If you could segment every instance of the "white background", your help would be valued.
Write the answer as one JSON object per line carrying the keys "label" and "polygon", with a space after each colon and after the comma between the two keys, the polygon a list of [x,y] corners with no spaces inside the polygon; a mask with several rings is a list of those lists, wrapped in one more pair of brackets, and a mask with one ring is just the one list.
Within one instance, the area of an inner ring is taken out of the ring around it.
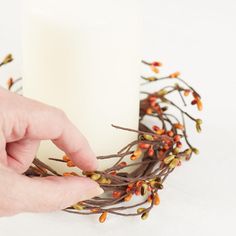
{"label": "white background", "polygon": [[[160,236],[169,235],[181,236],[190,235],[236,235],[235,224],[236,195],[235,182],[235,174],[236,158],[234,153],[236,145],[235,137],[236,127],[236,108],[235,104],[236,98],[236,68],[235,64],[236,48],[236,2],[232,0],[168,0],[164,1],[158,0],[136,0],[142,4],[142,12],[144,17],[143,40],[143,58],[152,60],[157,59],[162,61],[168,71],[180,70],[184,78],[200,91],[203,97],[204,109],[202,116],[204,120],[204,132],[200,135],[193,135],[192,140],[201,150],[200,155],[195,157],[189,162],[185,163],[173,173],[167,181],[164,190],[160,193],[161,203],[159,207],[155,208],[147,221],[142,221],[137,218],[130,218],[110,217],[105,224],[98,224],[96,216],[88,217],[81,217],[60,212],[48,214],[23,214],[13,217],[0,219],[0,236],[23,235],[27,236],[50,235],[97,235],[137,235],[156,234]],[[21,74],[20,28],[19,15],[20,0],[0,0],[0,57],[3,58],[6,53],[13,52],[16,61],[0,72],[0,83],[5,85],[5,78],[11,76],[16,77]]]}

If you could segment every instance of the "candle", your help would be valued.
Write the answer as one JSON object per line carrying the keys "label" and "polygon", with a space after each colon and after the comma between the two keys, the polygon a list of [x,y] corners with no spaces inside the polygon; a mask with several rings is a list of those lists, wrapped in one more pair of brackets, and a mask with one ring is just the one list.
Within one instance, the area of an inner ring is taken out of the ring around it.
{"label": "candle", "polygon": [[[139,97],[140,30],[138,1],[133,0],[24,0],[23,11],[23,95],[63,109],[69,117],[87,138],[91,146],[97,155],[101,155],[114,153],[137,137],[136,134],[115,129],[111,124],[138,129]],[[60,154],[52,145],[47,142],[41,145],[38,155],[45,157],[52,156],[56,157]]]}

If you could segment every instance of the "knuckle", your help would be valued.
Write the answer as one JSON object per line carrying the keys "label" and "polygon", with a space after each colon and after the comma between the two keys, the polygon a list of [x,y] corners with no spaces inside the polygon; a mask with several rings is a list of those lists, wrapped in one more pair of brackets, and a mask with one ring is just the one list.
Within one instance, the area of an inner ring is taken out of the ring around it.
{"label": "knuckle", "polygon": [[61,109],[59,108],[55,107],[53,108],[58,117],[64,121],[68,119],[68,118],[65,112]]}

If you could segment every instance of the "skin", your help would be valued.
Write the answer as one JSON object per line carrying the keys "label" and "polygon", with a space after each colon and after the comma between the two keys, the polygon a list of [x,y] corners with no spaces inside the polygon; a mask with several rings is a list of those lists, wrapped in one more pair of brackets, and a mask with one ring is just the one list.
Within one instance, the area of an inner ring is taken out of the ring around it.
{"label": "skin", "polygon": [[41,178],[36,177],[30,178],[22,175],[28,168],[31,164],[37,152],[41,140],[50,140],[59,148],[66,153],[77,166],[83,170],[90,171],[96,170],[98,166],[97,160],[86,139],[67,117],[64,112],[57,108],[24,97],[10,92],[0,87],[0,216],[8,216],[17,214],[23,212],[48,212],[63,209],[78,202],[94,197],[103,193],[103,191],[96,182],[84,177],[59,177],[53,176]]}

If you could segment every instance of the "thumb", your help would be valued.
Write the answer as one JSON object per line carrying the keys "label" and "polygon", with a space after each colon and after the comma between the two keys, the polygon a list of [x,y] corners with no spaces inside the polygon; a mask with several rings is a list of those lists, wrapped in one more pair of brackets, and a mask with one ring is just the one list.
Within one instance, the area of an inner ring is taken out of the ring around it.
{"label": "thumb", "polygon": [[28,199],[28,201],[25,201],[23,211],[36,212],[45,212],[64,209],[74,204],[94,197],[103,193],[104,192],[102,188],[100,188],[98,184],[90,179],[85,177],[80,177],[72,176],[64,177],[50,176],[44,178],[36,177],[32,179],[25,177],[22,183],[22,186],[25,191],[25,195]]}
{"label": "thumb", "polygon": [[75,176],[63,177],[52,176],[46,177],[39,177],[31,178],[21,175],[14,173],[16,172],[8,171],[6,172],[10,172],[12,176],[3,176],[2,180],[4,179],[7,181],[2,185],[8,184],[8,186],[2,186],[5,190],[5,203],[7,200],[7,204],[4,204],[6,208],[11,208],[6,210],[8,215],[10,215],[22,212],[46,212],[58,210],[63,209],[76,203],[81,201],[86,200],[103,193],[103,191],[96,182],[88,178]]}

